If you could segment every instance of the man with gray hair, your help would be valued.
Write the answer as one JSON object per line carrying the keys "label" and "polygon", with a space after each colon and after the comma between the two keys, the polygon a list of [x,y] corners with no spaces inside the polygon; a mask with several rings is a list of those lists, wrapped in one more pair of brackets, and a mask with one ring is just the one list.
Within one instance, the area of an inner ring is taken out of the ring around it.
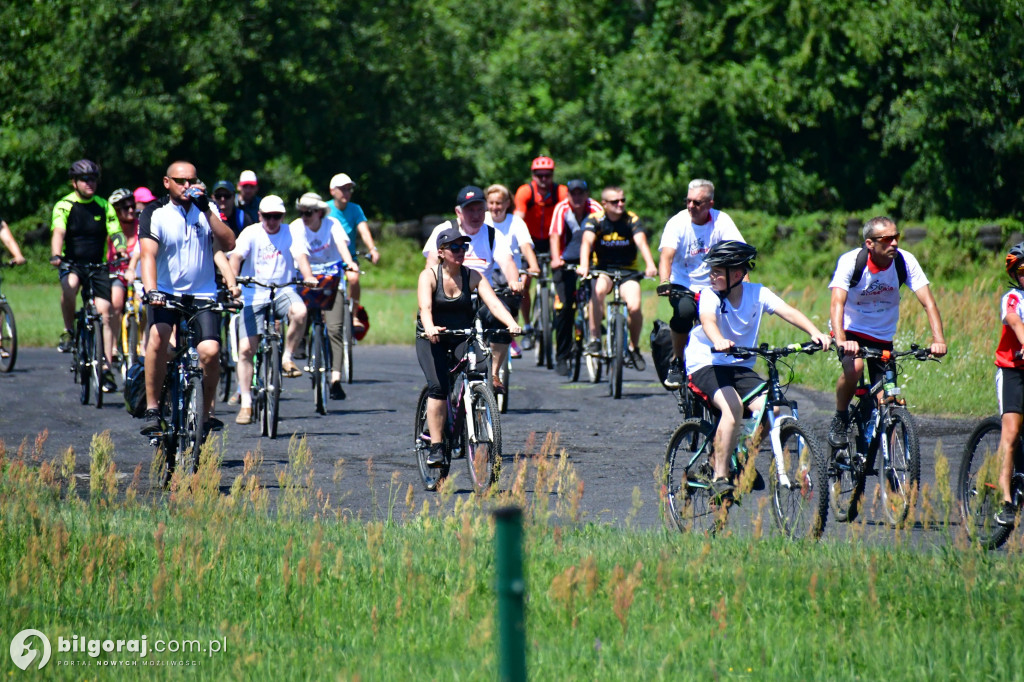
{"label": "man with gray hair", "polygon": [[659,296],[671,296],[672,316],[670,323],[672,342],[672,356],[664,383],[666,388],[674,390],[681,387],[685,378],[683,363],[683,352],[691,330],[697,322],[696,292],[710,285],[710,268],[703,260],[706,253],[717,243],[728,240],[745,241],[731,218],[726,214],[714,208],[714,184],[707,179],[694,179],[689,182],[685,209],[669,219],[663,232],[660,244],[659,276],[660,282],[657,291]]}
{"label": "man with gray hair", "polygon": [[[900,287],[905,284],[913,291],[926,312],[932,333],[931,354],[939,358],[947,353],[940,313],[929,287],[929,282],[914,255],[898,249],[899,232],[892,218],[881,216],[868,220],[863,229],[864,245],[839,257],[833,278],[829,286],[831,290],[830,322],[832,334],[839,349],[843,370],[836,387],[836,411],[827,437],[832,447],[841,447],[846,443],[850,419],[848,407],[863,372],[864,360],[854,357],[861,346],[882,350],[892,350],[899,316]],[[884,371],[880,361],[868,361],[869,375],[872,385]]]}

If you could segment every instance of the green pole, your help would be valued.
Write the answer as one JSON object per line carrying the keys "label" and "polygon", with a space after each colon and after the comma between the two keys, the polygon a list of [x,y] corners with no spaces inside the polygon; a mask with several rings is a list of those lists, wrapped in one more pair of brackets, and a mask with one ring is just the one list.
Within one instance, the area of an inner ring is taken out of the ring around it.
{"label": "green pole", "polygon": [[506,682],[525,682],[527,678],[526,669],[526,634],[524,604],[525,592],[522,563],[522,510],[516,507],[508,507],[495,510],[496,528],[496,586],[498,606],[499,654],[500,679]]}

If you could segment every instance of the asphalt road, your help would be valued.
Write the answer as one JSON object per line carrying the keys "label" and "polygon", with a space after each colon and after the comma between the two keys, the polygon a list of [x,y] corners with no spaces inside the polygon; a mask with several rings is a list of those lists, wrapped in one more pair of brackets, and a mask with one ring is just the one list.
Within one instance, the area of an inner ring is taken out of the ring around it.
{"label": "asphalt road", "polygon": [[[235,408],[223,406],[221,416],[227,422],[222,470],[224,491],[242,471],[246,452],[262,452],[262,464],[256,472],[274,503],[278,492],[278,474],[288,462],[289,435],[306,435],[313,455],[314,487],[329,496],[331,507],[357,519],[378,519],[405,513],[408,486],[413,486],[413,508],[420,509],[424,499],[435,501],[439,495],[423,491],[412,450],[413,410],[423,379],[411,347],[359,346],[355,352],[355,382],[347,388],[348,400],[331,402],[326,417],[314,414],[309,380],[305,378],[286,379],[279,439],[260,438],[257,425],[234,425]],[[509,414],[501,416],[506,466],[499,486],[509,488],[515,455],[525,455],[531,466],[525,489],[534,493],[536,465],[546,456],[564,450],[583,488],[579,518],[642,528],[662,527],[656,478],[670,434],[680,420],[674,397],[658,385],[652,365],[643,374],[627,369],[621,400],[610,399],[605,384],[569,383],[525,358],[514,361]],[[72,446],[77,454],[77,472],[81,481],[87,476],[89,443],[93,434],[109,429],[115,446],[115,461],[125,480],[142,462],[144,494],[159,494],[148,489],[147,474],[154,452],[138,433],[141,422],[127,415],[120,394],[108,394],[103,409],[81,405],[68,368],[70,358],[51,349],[21,349],[15,372],[0,376],[0,437],[10,451],[26,440],[29,448],[40,433],[47,432],[43,457],[54,458]],[[935,488],[935,451],[939,440],[956,476],[961,448],[975,421],[918,417],[924,484]],[[832,411],[832,396],[792,387],[788,395],[800,401],[800,419],[823,435]],[[753,530],[760,492],[730,518],[730,526],[741,532]],[[917,524],[911,535],[914,543],[947,543],[951,532]],[[469,494],[464,462],[457,459],[451,470],[457,473],[455,498]],[[868,507],[860,529],[876,530],[881,538],[886,532]],[[826,536],[845,537],[849,528],[830,519]],[[542,447],[548,434],[557,439],[557,448]],[[765,531],[774,528],[765,507]],[[555,507],[555,495],[549,495],[551,509]]]}

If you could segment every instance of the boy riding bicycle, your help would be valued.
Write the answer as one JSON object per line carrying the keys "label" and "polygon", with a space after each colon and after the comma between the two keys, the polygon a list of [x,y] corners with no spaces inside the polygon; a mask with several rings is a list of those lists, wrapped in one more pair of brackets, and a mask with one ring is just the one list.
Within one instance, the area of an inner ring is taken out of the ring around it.
{"label": "boy riding bicycle", "polygon": [[1001,304],[1002,330],[995,356],[996,372],[996,388],[1001,418],[1001,435],[998,451],[1002,456],[999,474],[999,485],[1003,495],[1003,505],[995,515],[995,521],[1002,526],[1014,526],[1016,510],[1011,500],[1010,483],[1014,465],[1014,452],[1024,416],[1024,360],[1021,356],[1024,345],[1024,322],[1021,317],[1020,308],[1024,298],[1024,242],[1010,248],[1004,264],[1014,286],[1002,297]]}
{"label": "boy riding bicycle", "polygon": [[[756,346],[763,313],[775,314],[810,335],[813,341],[826,348],[830,345],[830,338],[824,334],[802,313],[786,303],[763,285],[742,281],[754,266],[757,249],[741,241],[730,240],[720,242],[710,249],[704,259],[711,269],[710,276],[711,288],[702,290],[698,304],[699,326],[691,333],[685,352],[685,365],[691,372],[689,380],[692,389],[710,401],[722,415],[715,435],[712,488],[715,497],[728,500],[735,485],[729,480],[728,459],[737,444],[744,408],[742,398],[761,387],[765,382],[753,369],[755,358],[741,358],[723,353],[733,346]],[[766,397],[761,394],[747,407],[756,414]]]}

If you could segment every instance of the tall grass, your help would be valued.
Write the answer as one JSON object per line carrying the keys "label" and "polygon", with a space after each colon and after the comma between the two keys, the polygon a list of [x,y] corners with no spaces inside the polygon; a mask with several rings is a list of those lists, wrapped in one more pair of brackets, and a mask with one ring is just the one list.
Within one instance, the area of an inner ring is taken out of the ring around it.
{"label": "tall grass", "polygon": [[[5,594],[0,630],[13,634],[29,626],[56,637],[223,640],[224,653],[187,656],[151,653],[147,660],[195,659],[194,675],[206,679],[494,679],[497,670],[492,506],[515,502],[525,509],[528,666],[533,679],[674,679],[702,676],[751,679],[829,679],[1016,678],[1024,664],[1024,653],[1012,640],[1024,623],[1024,567],[1020,532],[1004,554],[984,554],[960,539],[940,549],[914,548],[907,534],[860,525],[848,541],[800,542],[729,532],[715,538],[657,531],[639,532],[579,522],[581,483],[551,437],[540,456],[515,461],[506,492],[483,495],[426,494],[391,480],[384,514],[360,524],[336,511],[329,492],[309,487],[310,453],[302,441],[292,441],[288,465],[276,476],[282,502],[268,512],[266,484],[253,474],[259,453],[247,455],[245,469],[222,495],[217,442],[205,448],[197,475],[174,478],[167,492],[144,506],[137,495],[141,471],[119,478],[110,441],[99,435],[91,447],[90,496],[75,486],[73,453],[45,454],[45,435],[13,451],[0,447],[0,568]],[[48,671],[58,677],[95,677],[102,671],[56,667],[56,660],[92,660],[86,655],[57,654]],[[148,673],[167,678],[181,672],[159,666]],[[933,503],[949,505],[948,490]],[[132,658],[102,653],[97,660]]]}

